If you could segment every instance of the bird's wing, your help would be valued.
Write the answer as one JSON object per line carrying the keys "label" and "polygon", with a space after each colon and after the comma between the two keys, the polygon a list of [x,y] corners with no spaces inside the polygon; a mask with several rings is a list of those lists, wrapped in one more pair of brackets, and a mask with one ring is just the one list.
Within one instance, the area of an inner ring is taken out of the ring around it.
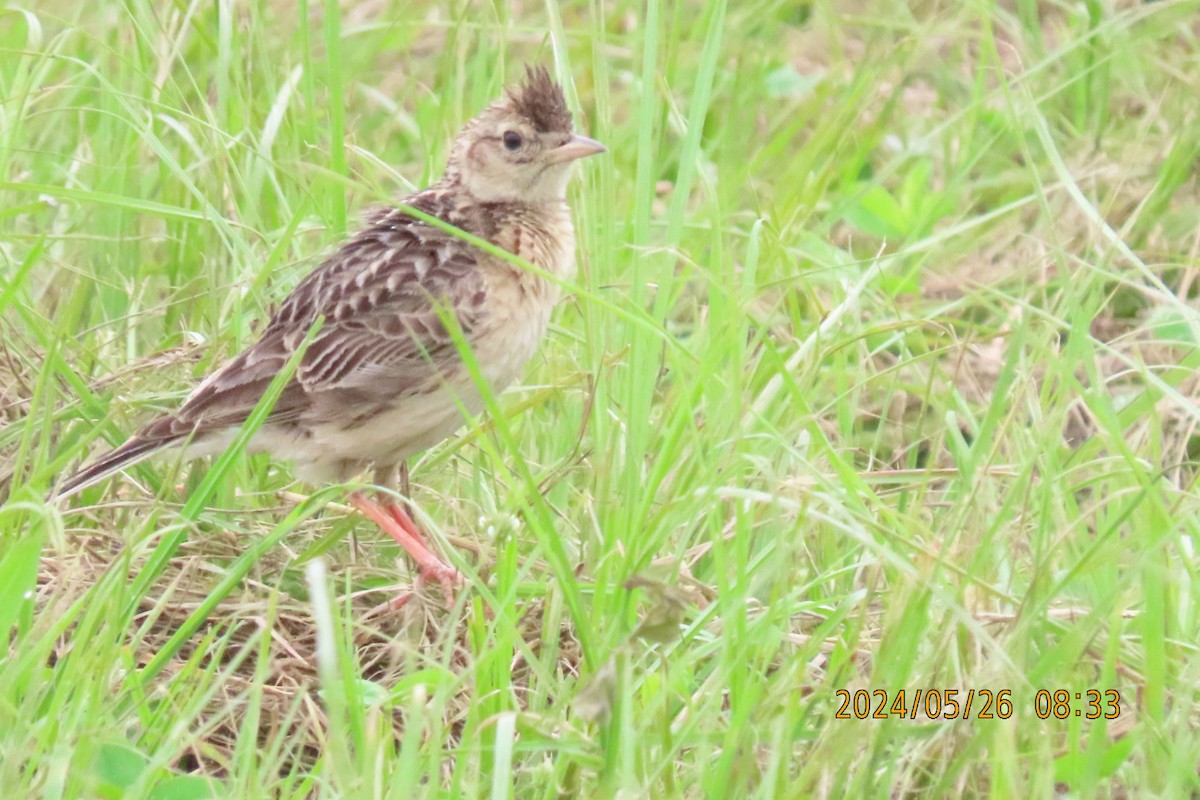
{"label": "bird's wing", "polygon": [[260,400],[271,380],[283,369],[317,318],[324,315],[325,321],[267,420],[284,423],[301,418],[319,397],[336,402],[340,393],[352,402],[394,397],[428,388],[446,366],[457,364],[458,350],[444,320],[452,318],[468,337],[483,316],[487,289],[477,263],[481,251],[461,239],[397,210],[378,217],[298,284],[269,323],[260,339],[202,382],[177,413],[152,422],[139,436],[175,438],[242,423]]}

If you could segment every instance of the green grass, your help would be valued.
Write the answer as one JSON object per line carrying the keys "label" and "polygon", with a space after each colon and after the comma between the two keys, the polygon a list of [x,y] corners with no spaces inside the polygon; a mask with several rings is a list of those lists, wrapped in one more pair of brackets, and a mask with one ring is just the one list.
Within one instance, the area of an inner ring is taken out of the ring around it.
{"label": "green grass", "polygon": [[[1198,278],[1200,3],[802,3],[795,0],[509,4],[362,2],[42,2],[0,10],[0,456],[8,496],[0,518],[0,786],[9,798],[811,797],[1175,797],[1200,795],[1197,427],[1200,423]],[[538,358],[496,409],[412,464],[418,518],[471,579],[451,608],[435,589],[395,614],[367,613],[414,580],[397,547],[338,504],[346,488],[295,485],[286,465],[235,454],[212,463],[149,462],[56,508],[41,501],[53,478],[178,403],[197,378],[250,341],[272,308],[366,209],[436,177],[452,135],[529,61],[550,64],[565,81],[581,127],[611,149],[582,168],[573,196],[582,272]],[[1116,719],[1038,718],[1033,705],[1039,690],[1119,692]],[[841,689],[906,695],[904,718],[837,719]],[[968,720],[911,714],[917,689],[975,693]],[[981,719],[983,690],[1008,700]]]}

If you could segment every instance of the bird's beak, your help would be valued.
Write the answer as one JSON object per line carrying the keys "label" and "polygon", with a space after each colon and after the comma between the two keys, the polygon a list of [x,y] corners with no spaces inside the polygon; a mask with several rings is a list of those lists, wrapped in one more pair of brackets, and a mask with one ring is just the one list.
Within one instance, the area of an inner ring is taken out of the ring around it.
{"label": "bird's beak", "polygon": [[571,136],[563,145],[547,152],[546,156],[549,163],[555,163],[571,161],[606,152],[607,148],[600,143],[588,137],[579,134]]}

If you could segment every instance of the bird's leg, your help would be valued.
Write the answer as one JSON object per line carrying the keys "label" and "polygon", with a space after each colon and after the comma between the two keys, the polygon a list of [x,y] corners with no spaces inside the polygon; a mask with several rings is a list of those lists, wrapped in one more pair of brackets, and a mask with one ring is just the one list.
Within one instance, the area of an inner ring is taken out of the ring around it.
{"label": "bird's leg", "polygon": [[398,471],[398,477],[400,493],[403,499],[403,509],[410,519],[412,512],[410,502],[411,495],[410,486],[409,473],[406,460],[401,462]]}
{"label": "bird's leg", "polygon": [[425,537],[412,519],[412,512],[409,500],[410,494],[409,476],[406,461],[403,461],[395,474],[389,468],[376,468],[374,475],[374,483],[379,486],[391,485],[395,482],[399,483],[401,502],[397,501],[387,494],[380,493],[380,503],[393,517],[399,525],[409,532],[410,536],[425,544]]}
{"label": "bird's leg", "polygon": [[368,498],[364,494],[357,492],[350,496],[350,502],[358,511],[371,520],[396,541],[415,561],[422,579],[437,581],[443,588],[448,600],[452,603],[455,585],[461,580],[458,571],[448,565],[427,547],[416,525],[398,503],[392,503],[386,506]]}

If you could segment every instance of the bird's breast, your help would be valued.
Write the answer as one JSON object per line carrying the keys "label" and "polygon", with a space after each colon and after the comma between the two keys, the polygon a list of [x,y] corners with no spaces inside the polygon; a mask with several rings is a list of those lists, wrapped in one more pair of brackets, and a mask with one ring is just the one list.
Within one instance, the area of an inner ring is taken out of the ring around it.
{"label": "bird's breast", "polygon": [[496,235],[497,245],[546,271],[568,281],[575,277],[574,244],[574,232],[569,210],[565,203],[558,206],[514,209],[509,213],[508,218],[499,228]]}
{"label": "bird's breast", "polygon": [[[487,271],[487,319],[474,344],[482,368],[495,390],[501,390],[516,378],[525,364],[534,354],[547,328],[551,314],[561,294],[560,286],[539,274],[496,257]],[[564,207],[562,213],[522,215],[511,219],[496,238],[496,244],[550,274],[568,280],[574,277],[574,238],[569,215]]]}

